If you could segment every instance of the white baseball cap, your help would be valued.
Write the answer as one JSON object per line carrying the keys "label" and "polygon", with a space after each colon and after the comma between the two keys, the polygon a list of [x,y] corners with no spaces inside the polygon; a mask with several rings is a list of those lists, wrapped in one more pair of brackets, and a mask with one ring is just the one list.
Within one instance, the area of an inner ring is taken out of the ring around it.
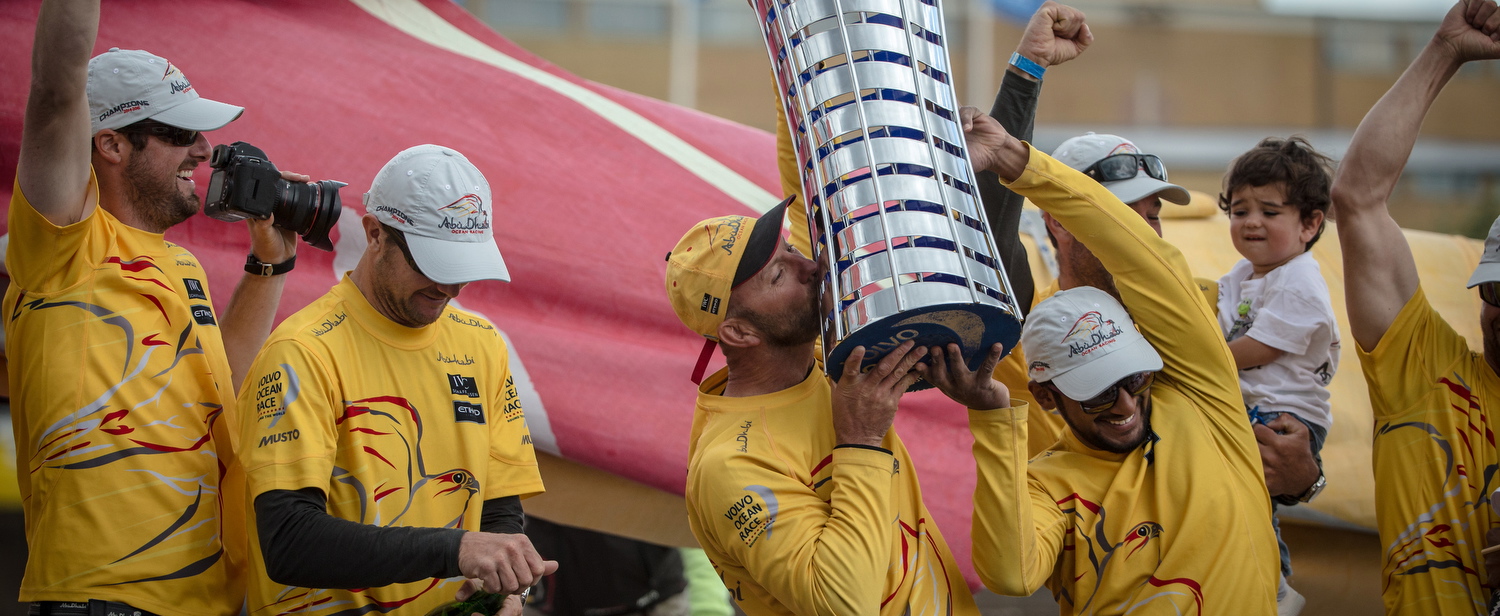
{"label": "white baseball cap", "polygon": [[1500,281],[1500,218],[1497,218],[1492,225],[1485,243],[1479,264],[1466,285],[1471,288],[1484,283]]}
{"label": "white baseball cap", "polygon": [[1086,400],[1098,396],[1114,383],[1133,373],[1162,370],[1162,360],[1150,343],[1137,330],[1127,311],[1113,296],[1096,288],[1084,286],[1059,292],[1035,306],[1025,320],[1020,341],[1028,363],[1028,376],[1035,382],[1052,382],[1064,395],[1074,400]]}
{"label": "white baseball cap", "polygon": [[412,255],[422,274],[438,284],[458,284],[488,279],[510,281],[509,273],[493,237],[491,226],[491,190],[484,176],[460,152],[441,146],[428,144],[413,147],[399,153],[380,170],[363,199],[366,209],[383,223],[403,232]]}
{"label": "white baseball cap", "polygon": [[93,132],[119,128],[148,118],[164,124],[195,131],[215,130],[238,118],[244,108],[202,98],[179,69],[166,59],[144,51],[112,48],[89,61],[86,85]]}
{"label": "white baseball cap", "polygon": [[[1081,172],[1107,157],[1121,153],[1142,154],[1134,143],[1119,136],[1089,132],[1084,135],[1065,140],[1052,154],[1053,158]],[[1138,171],[1134,178],[1100,183],[1124,203],[1128,204],[1153,195],[1160,195],[1162,199],[1185,206],[1192,198],[1185,188],[1157,179]]]}

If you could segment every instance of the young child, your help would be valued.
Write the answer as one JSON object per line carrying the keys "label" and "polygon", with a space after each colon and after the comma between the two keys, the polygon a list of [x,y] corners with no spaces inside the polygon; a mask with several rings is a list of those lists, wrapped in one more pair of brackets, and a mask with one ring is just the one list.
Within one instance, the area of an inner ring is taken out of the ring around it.
{"label": "young child", "polygon": [[[1295,136],[1289,139],[1267,138],[1231,163],[1219,205],[1229,215],[1232,244],[1244,258],[1219,280],[1218,316],[1238,368],[1245,404],[1252,422],[1265,423],[1286,413],[1307,425],[1313,455],[1318,457],[1331,422],[1328,387],[1339,363],[1340,338],[1328,291],[1316,261],[1308,251],[1321,235],[1330,203],[1331,159],[1315,151],[1305,139]],[[1289,553],[1277,527],[1282,573],[1278,601],[1284,613],[1296,613],[1304,600],[1284,582],[1291,573]],[[1282,497],[1275,500],[1291,506],[1297,498]]]}

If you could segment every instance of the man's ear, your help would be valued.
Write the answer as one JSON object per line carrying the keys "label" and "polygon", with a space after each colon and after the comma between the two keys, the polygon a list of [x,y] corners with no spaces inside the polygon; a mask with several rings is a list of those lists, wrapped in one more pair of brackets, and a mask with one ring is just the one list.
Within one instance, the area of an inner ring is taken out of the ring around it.
{"label": "man's ear", "polygon": [[125,135],[113,130],[106,129],[100,131],[93,136],[94,154],[112,165],[118,165],[122,163],[124,155],[133,148]]}
{"label": "man's ear", "polygon": [[373,246],[383,241],[382,225],[378,218],[372,214],[366,214],[360,218],[365,237],[368,246]]}
{"label": "man's ear", "polygon": [[737,317],[729,317],[720,323],[717,329],[720,344],[725,347],[732,348],[748,348],[760,345],[762,341],[761,334],[753,323],[745,319]]}
{"label": "man's ear", "polygon": [[1050,410],[1058,409],[1059,405],[1059,400],[1057,400],[1052,389],[1041,384],[1035,381],[1028,381],[1027,386],[1035,401],[1045,409]]}

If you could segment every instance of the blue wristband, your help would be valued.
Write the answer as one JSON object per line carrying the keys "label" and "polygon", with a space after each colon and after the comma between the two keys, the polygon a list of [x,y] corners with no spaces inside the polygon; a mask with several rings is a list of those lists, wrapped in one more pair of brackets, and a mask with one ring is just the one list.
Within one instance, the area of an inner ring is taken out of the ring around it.
{"label": "blue wristband", "polygon": [[1010,65],[1014,66],[1038,80],[1042,80],[1046,70],[1046,68],[1017,53],[1013,53],[1009,60]]}

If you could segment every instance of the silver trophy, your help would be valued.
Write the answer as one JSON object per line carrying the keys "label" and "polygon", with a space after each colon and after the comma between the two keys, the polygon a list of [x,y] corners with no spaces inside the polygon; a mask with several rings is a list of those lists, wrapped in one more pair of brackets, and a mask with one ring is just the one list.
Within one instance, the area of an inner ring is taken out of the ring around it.
{"label": "silver trophy", "polygon": [[[1008,353],[1020,336],[1021,317],[981,206],[959,119],[940,8],[936,0],[751,0],[760,20],[799,163],[814,253],[829,266],[824,282],[827,313],[822,320],[825,368],[835,379],[841,376],[843,362],[856,345],[867,349],[862,368],[868,369],[890,350],[910,339],[922,346],[959,344],[970,369],[977,369],[991,344],[1002,343]],[[921,380],[912,389],[931,387]]]}

